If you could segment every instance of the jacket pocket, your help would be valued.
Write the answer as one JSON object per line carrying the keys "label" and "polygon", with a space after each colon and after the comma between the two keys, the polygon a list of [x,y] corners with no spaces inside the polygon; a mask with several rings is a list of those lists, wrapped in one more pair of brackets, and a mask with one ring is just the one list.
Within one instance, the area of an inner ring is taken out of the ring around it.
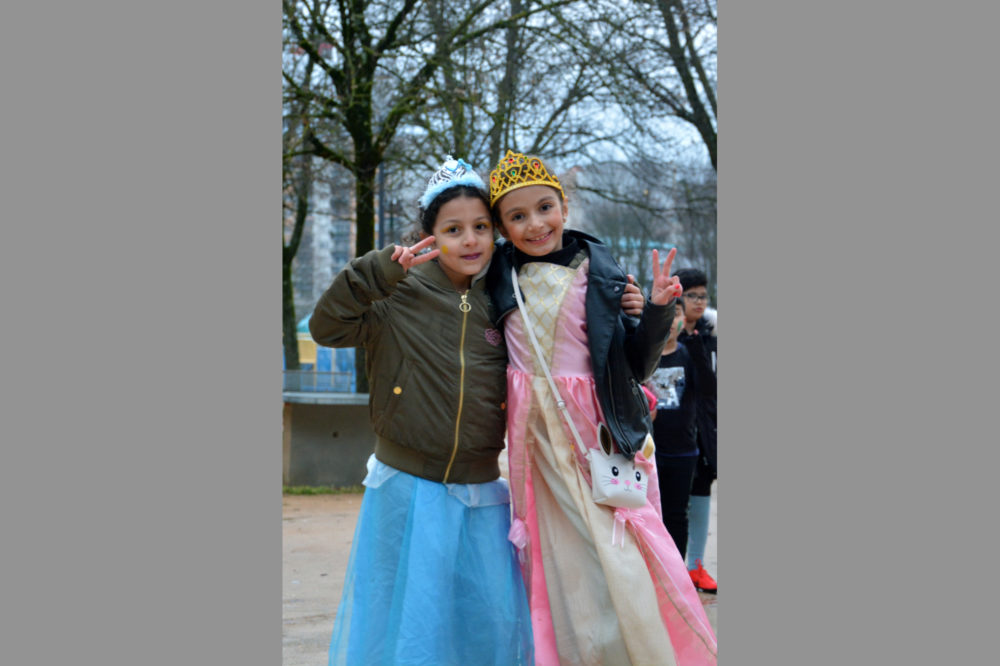
{"label": "jacket pocket", "polygon": [[413,389],[409,385],[411,372],[409,363],[404,360],[400,363],[398,372],[392,380],[383,384],[378,396],[378,403],[372,405],[375,407],[373,415],[374,419],[388,425],[404,400],[412,399],[407,396],[408,391]]}

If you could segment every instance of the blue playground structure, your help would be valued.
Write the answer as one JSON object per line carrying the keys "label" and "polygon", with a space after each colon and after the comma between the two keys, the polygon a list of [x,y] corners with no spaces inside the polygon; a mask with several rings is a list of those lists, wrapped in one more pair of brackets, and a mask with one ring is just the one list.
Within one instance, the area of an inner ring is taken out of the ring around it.
{"label": "blue playground structure", "polygon": [[284,383],[283,391],[340,392],[356,392],[355,367],[355,350],[351,348],[334,349],[318,345],[313,341],[308,328],[311,312],[297,324],[297,339],[300,364],[300,370],[286,370],[283,357]]}

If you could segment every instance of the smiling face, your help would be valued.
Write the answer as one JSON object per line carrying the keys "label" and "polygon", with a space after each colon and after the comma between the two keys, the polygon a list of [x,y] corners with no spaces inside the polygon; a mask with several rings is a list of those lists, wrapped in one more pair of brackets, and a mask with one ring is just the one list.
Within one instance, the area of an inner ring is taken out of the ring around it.
{"label": "smiling face", "polygon": [[567,210],[566,205],[558,191],[551,187],[540,185],[532,185],[516,189],[503,196],[497,203],[496,207],[500,222],[500,231],[517,249],[531,256],[543,256],[562,248],[562,234]]}
{"label": "smiling face", "polygon": [[470,287],[472,278],[486,267],[492,255],[493,245],[493,227],[490,215],[486,205],[481,199],[462,195],[449,201],[441,206],[432,229],[435,240],[434,246],[441,250],[437,260],[441,268],[459,290],[465,290]]}

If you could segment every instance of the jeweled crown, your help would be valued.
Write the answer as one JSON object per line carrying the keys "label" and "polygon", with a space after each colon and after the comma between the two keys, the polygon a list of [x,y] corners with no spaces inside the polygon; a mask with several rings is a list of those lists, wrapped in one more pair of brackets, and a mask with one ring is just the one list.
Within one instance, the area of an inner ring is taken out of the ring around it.
{"label": "jeweled crown", "polygon": [[558,179],[549,173],[546,167],[539,158],[518,153],[508,150],[506,154],[490,173],[490,202],[491,208],[503,196],[513,190],[522,187],[533,185],[543,185],[556,188],[565,198],[565,194]]}

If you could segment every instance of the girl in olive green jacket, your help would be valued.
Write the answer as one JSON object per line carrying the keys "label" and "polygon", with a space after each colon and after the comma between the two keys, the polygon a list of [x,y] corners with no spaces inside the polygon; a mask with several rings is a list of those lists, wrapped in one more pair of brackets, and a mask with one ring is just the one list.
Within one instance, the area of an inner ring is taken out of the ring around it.
{"label": "girl in olive green jacket", "polygon": [[522,579],[513,546],[507,539],[510,522],[508,483],[500,475],[497,459],[504,446],[507,353],[501,334],[494,327],[483,279],[493,251],[494,236],[485,185],[466,162],[449,158],[431,179],[420,203],[424,239],[412,247],[388,247],[353,260],[334,280],[310,318],[310,330],[317,343],[334,347],[364,346],[370,385],[370,415],[376,436],[375,453],[369,460],[363,499],[330,648],[330,664],[419,663],[450,664],[533,664],[531,625]]}

